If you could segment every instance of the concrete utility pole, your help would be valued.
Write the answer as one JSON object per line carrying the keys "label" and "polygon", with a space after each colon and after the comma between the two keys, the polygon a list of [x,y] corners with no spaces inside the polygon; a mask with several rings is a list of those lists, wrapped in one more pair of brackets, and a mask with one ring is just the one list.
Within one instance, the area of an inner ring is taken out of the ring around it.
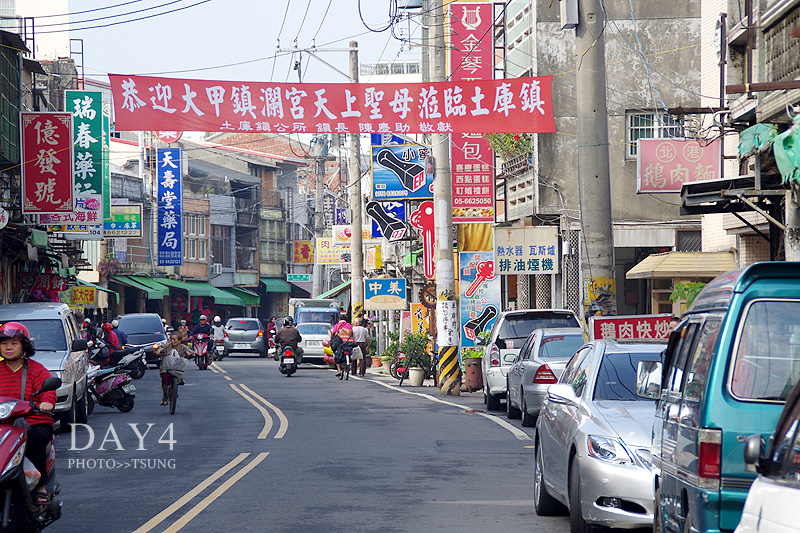
{"label": "concrete utility pole", "polygon": [[[314,247],[318,246],[318,239],[323,238],[324,220],[324,212],[323,199],[324,195],[325,157],[316,157],[316,200],[315,205],[315,238]],[[312,297],[316,297],[322,294],[324,266],[318,263],[315,256],[315,262],[313,266],[313,272]]]}
{"label": "concrete utility pole", "polygon": [[[362,314],[364,309],[363,249],[362,244],[362,215],[360,149],[360,140],[358,132],[350,134],[350,172],[349,193],[350,206],[352,214],[351,221],[352,240],[351,245],[351,300],[352,318]],[[350,41],[349,46],[349,62],[351,82],[358,83],[359,79],[358,50],[358,45],[357,41]]]}
{"label": "concrete utility pole", "polygon": [[[432,152],[435,164],[433,188],[436,249],[436,283],[437,295],[436,312],[439,365],[440,378],[439,383],[441,395],[460,395],[462,377],[458,357],[459,336],[460,326],[458,322],[457,300],[455,292],[453,241],[454,236],[452,217],[453,206],[452,195],[452,181],[450,163],[450,136],[446,134],[433,134],[432,139]],[[443,0],[429,0],[429,5],[433,4],[433,63],[432,82],[446,82],[446,68]]]}
{"label": "concrete utility pole", "polygon": [[604,28],[604,16],[599,0],[578,0],[578,25],[576,29],[577,77],[576,89],[577,99],[579,193],[584,249],[581,255],[583,277],[590,282],[594,298],[590,303],[590,314],[616,314],[616,299],[613,256],[608,129],[606,99]]}

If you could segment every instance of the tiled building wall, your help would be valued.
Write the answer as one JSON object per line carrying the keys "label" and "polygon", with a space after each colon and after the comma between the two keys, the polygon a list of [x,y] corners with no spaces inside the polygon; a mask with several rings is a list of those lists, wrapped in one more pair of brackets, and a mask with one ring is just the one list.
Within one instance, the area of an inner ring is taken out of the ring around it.
{"label": "tiled building wall", "polygon": [[763,238],[759,236],[740,236],[740,252],[739,267],[745,267],[758,261],[768,261],[770,258],[770,250],[769,243]]}

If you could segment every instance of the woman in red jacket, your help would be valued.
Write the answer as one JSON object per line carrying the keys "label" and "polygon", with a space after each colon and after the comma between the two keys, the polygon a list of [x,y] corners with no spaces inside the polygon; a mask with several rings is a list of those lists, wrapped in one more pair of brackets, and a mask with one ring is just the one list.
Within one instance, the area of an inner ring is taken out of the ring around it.
{"label": "woman in red jacket", "polygon": [[[36,351],[26,326],[17,322],[8,322],[0,326],[0,354],[4,360],[0,364],[0,396],[19,397],[24,386],[24,400],[29,401],[36,390],[40,389],[45,379],[51,377],[50,372],[41,364],[31,359]],[[27,433],[27,445],[25,454],[41,474],[40,482],[34,490],[36,503],[45,505],[50,503],[52,496],[47,493],[46,447],[52,441],[54,420],[50,414],[57,401],[56,391],[48,391],[37,397],[34,403],[41,412],[32,414],[24,418],[30,427]]]}

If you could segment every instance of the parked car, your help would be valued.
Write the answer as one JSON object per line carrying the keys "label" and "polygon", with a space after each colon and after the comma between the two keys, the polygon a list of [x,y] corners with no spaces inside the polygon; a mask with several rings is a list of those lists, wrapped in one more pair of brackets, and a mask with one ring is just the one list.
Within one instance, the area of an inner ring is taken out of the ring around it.
{"label": "parked car", "polygon": [[501,408],[500,400],[506,396],[507,372],[524,342],[535,329],[550,328],[580,327],[577,317],[571,310],[542,309],[530,310],[507,311],[500,314],[494,323],[485,346],[481,364],[483,373],[484,393],[484,400],[489,410],[497,410]]}
{"label": "parked car", "polygon": [[507,394],[506,405],[508,418],[516,419],[521,418],[522,425],[528,427],[534,426],[549,386],[556,383],[570,358],[585,342],[582,328],[535,329],[522,346],[507,374]]}
{"label": "parked car", "polygon": [[800,383],[799,381],[790,394],[767,448],[760,434],[750,435],[745,442],[744,459],[748,469],[756,471],[760,474],[752,484],[745,502],[741,519],[736,529],[736,533],[779,533],[800,532],[800,523],[797,519],[797,510],[800,505]]}
{"label": "parked car", "polygon": [[260,320],[256,318],[241,317],[228,319],[225,326],[224,345],[225,354],[229,355],[232,353],[256,353],[261,357],[266,357],[268,348],[268,344],[265,339],[264,334],[264,328]]}
{"label": "parked car", "polygon": [[324,349],[323,342],[330,341],[331,337],[330,330],[332,326],[328,323],[303,323],[296,326],[302,337],[301,345],[303,349],[303,360],[314,359],[322,360],[324,356]]}
{"label": "parked car", "polygon": [[650,446],[655,402],[635,395],[638,361],[658,361],[664,348],[663,344],[626,343],[602,338],[586,344],[571,358],[557,384],[551,385],[536,424],[535,448],[534,502],[537,515],[557,514],[565,505],[569,511],[571,531],[584,533],[595,525],[628,529],[652,526],[653,520],[653,497],[654,471],[652,467]]}
{"label": "parked car", "polygon": [[126,347],[140,348],[145,347],[145,359],[148,364],[159,366],[160,360],[156,353],[161,346],[166,345],[168,341],[160,315],[153,313],[135,313],[120,315],[116,317],[119,322],[119,328],[127,334],[127,342]]}
{"label": "parked car", "polygon": [[69,431],[71,423],[86,423],[88,419],[87,373],[88,353],[86,341],[80,337],[80,326],[75,319],[72,311],[66,304],[41,302],[23,303],[0,305],[0,324],[11,321],[20,322],[28,329],[36,350],[35,359],[49,370],[52,375],[62,380],[62,386],[56,390],[57,402],[53,410],[54,414],[60,422],[61,431]]}
{"label": "parked car", "polygon": [[744,441],[749,435],[760,434],[766,439],[772,433],[790,390],[800,378],[800,263],[786,262],[756,263],[723,275],[710,282],[699,294],[672,334],[664,357],[663,372],[639,372],[638,391],[654,390],[651,395],[658,398],[653,436],[654,464],[662,470],[656,479],[656,522],[663,531],[734,531],[740,520],[743,506],[755,474],[746,471],[743,459]]}

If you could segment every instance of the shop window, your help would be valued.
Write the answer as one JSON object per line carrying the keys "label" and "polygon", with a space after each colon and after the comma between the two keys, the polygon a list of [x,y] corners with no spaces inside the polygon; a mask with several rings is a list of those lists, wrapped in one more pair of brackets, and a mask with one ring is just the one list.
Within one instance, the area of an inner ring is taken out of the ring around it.
{"label": "shop window", "polygon": [[683,137],[683,124],[681,118],[677,118],[665,113],[648,113],[637,112],[633,113],[626,113],[626,159],[635,159],[637,155],[637,145],[636,141],[639,139],[662,138],[679,138]]}

